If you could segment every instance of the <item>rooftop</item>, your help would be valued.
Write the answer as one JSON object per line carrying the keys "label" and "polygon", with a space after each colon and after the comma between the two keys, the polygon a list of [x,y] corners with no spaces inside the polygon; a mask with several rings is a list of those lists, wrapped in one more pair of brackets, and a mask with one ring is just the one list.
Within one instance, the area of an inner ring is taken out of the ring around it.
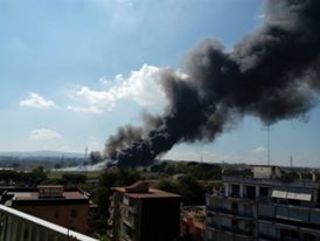
{"label": "rooftop", "polygon": [[302,180],[296,179],[292,180],[288,180],[284,178],[280,179],[258,179],[251,177],[231,176],[222,176],[222,181],[228,183],[240,184],[257,185],[262,184],[260,185],[269,186],[280,186],[285,187],[290,186],[294,187],[307,188],[313,189],[319,187],[319,182],[315,182],[311,180]]}
{"label": "rooftop", "polygon": [[[39,192],[14,192],[11,191],[6,194],[11,195],[13,195],[13,199],[11,200],[25,200],[23,201],[32,200],[39,200]],[[83,199],[87,200],[89,198],[79,191],[64,191],[62,195],[62,199],[66,200],[76,200]],[[43,198],[40,199],[43,200]]]}
{"label": "rooftop", "polygon": [[149,184],[146,182],[140,181],[135,183],[130,186],[124,187],[113,187],[113,190],[119,192],[124,193],[125,196],[131,198],[138,199],[142,199],[153,198],[151,199],[158,198],[181,198],[181,196],[176,194],[167,192],[157,189],[149,187]]}
{"label": "rooftop", "polygon": [[[38,186],[38,188],[13,188],[1,189],[1,203],[5,203],[8,201],[15,204],[26,204],[26,205],[34,203],[52,204],[53,202],[57,204],[60,203],[88,202],[89,198],[87,194],[79,189],[74,188],[72,189],[63,189],[63,186]],[[56,188],[58,188],[60,192],[55,192]]]}

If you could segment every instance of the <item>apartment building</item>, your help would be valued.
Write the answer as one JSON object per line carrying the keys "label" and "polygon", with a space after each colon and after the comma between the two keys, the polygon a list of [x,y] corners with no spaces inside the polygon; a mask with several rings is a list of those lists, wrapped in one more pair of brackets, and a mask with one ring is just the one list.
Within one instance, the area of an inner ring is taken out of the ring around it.
{"label": "apartment building", "polygon": [[178,239],[180,226],[180,196],[149,187],[148,183],[141,181],[127,187],[117,187],[113,188],[113,195],[111,196],[110,217],[108,224],[110,228],[108,232],[109,237],[114,241],[173,241]]}
{"label": "apartment building", "polygon": [[213,241],[217,240],[222,241],[234,240],[239,241],[249,241],[253,240],[266,241],[278,240],[285,241],[313,241],[320,240],[320,220],[319,197],[319,183],[316,179],[314,173],[311,173],[312,178],[305,180],[302,177],[294,179],[288,177],[288,171],[284,172],[283,169],[277,166],[252,166],[252,176],[223,176],[223,188],[220,190],[216,190],[206,196],[206,241]]}
{"label": "apartment building", "polygon": [[64,187],[60,185],[39,185],[36,189],[24,188],[2,188],[1,200],[4,205],[19,210],[23,212],[43,219],[69,229],[83,233],[87,233],[88,227],[89,197],[86,193],[76,188],[70,189],[64,189]]}

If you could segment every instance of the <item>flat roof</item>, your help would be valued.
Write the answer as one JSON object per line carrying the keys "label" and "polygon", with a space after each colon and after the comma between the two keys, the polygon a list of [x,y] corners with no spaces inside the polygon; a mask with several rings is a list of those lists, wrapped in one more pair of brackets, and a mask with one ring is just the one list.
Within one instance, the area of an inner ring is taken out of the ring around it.
{"label": "flat roof", "polygon": [[149,199],[156,198],[181,198],[181,196],[177,194],[172,193],[163,191],[158,189],[153,188],[149,188],[148,191],[149,192],[141,193],[127,192],[126,189],[126,187],[113,187],[112,190],[119,192],[124,193],[125,196],[128,197],[136,199],[144,199],[151,198]]}
{"label": "flat roof", "polygon": [[37,188],[64,188],[64,186],[62,185],[38,185]]}
{"label": "flat roof", "polygon": [[49,199],[60,200],[86,200],[89,198],[82,193],[78,191],[74,191],[66,192],[66,191],[62,193],[62,197],[60,198],[49,198],[51,197],[45,198],[39,198],[39,192],[15,192],[10,191],[6,194],[9,195],[13,195],[13,201],[24,201],[43,200]]}

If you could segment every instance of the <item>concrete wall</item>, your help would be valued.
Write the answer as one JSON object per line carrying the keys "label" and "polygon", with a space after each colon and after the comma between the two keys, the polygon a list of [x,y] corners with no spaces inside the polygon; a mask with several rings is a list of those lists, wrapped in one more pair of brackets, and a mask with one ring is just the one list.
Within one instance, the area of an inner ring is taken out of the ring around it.
{"label": "concrete wall", "polygon": [[271,177],[272,171],[272,167],[270,166],[255,166],[257,167],[253,167],[253,177],[259,179],[266,179]]}
{"label": "concrete wall", "polygon": [[281,177],[282,174],[280,169],[279,167],[271,166],[254,166],[252,169],[253,173],[253,177],[257,179],[262,179],[277,178]]}

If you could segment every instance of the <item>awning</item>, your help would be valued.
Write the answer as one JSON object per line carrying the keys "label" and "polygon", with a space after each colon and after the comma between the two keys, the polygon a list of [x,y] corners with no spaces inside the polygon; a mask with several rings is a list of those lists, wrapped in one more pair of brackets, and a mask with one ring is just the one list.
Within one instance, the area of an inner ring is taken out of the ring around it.
{"label": "awning", "polygon": [[287,199],[299,200],[304,201],[311,201],[312,197],[312,194],[306,193],[300,193],[288,192],[287,195]]}
{"label": "awning", "polygon": [[310,193],[302,193],[290,192],[279,190],[273,190],[272,193],[272,198],[290,199],[293,200],[307,201],[311,201],[312,197],[312,194]]}
{"label": "awning", "polygon": [[287,195],[287,192],[286,191],[274,190],[272,192],[272,198],[279,198],[286,199]]}

